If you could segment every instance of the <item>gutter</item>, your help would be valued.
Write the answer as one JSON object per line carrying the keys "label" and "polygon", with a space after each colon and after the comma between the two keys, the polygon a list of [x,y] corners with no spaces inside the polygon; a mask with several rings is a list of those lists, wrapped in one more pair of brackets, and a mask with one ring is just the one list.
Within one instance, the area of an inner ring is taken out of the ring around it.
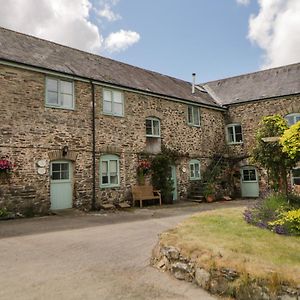
{"label": "gutter", "polygon": [[96,210],[96,138],[95,110],[95,87],[92,81],[90,81],[91,85],[92,95],[92,195],[91,210]]}

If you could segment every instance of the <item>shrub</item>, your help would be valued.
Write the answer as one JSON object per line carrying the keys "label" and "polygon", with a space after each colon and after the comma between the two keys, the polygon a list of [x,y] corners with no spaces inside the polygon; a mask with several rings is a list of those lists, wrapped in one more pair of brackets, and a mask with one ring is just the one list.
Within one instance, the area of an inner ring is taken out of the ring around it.
{"label": "shrub", "polygon": [[9,215],[9,213],[6,209],[2,208],[2,210],[0,207],[0,217],[5,217]]}
{"label": "shrub", "polygon": [[300,209],[294,209],[296,210],[285,211],[281,213],[279,219],[276,220],[267,224],[274,230],[272,231],[276,231],[276,228],[279,227],[284,228],[288,233],[296,235],[300,235]]}

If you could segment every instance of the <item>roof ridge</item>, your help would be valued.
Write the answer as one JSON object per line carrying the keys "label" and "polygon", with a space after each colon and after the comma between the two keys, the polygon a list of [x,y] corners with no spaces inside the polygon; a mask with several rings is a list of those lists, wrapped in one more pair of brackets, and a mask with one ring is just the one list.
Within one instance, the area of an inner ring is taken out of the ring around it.
{"label": "roof ridge", "polygon": [[156,71],[146,69],[141,67],[135,66],[125,62],[123,62],[107,57],[97,54],[86,51],[80,49],[65,45],[52,41],[42,38],[26,33],[21,32],[7,28],[0,26],[0,29],[6,30],[21,35],[38,40],[59,46],[61,47],[70,49],[76,51],[93,56],[99,58],[109,60],[121,65],[125,65],[150,73],[155,74],[173,79],[187,83],[191,84],[191,82],[178,78],[160,73]]}
{"label": "roof ridge", "polygon": [[253,72],[243,73],[243,74],[226,77],[221,79],[213,80],[202,83],[196,84],[199,85],[203,85],[211,83],[220,81],[224,81],[230,79],[242,77],[244,77],[255,74],[261,73],[268,72],[272,71],[276,69],[283,69],[292,66],[300,65],[300,62],[296,62],[298,63],[287,64],[289,65],[284,65],[267,69],[263,70],[261,70]]}

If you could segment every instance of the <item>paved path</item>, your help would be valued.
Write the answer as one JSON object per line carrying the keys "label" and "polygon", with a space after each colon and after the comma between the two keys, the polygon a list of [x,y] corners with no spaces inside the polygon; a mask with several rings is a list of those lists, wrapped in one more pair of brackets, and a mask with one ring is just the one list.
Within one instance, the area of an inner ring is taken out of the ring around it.
{"label": "paved path", "polygon": [[175,225],[190,214],[200,211],[217,207],[242,205],[246,202],[235,201],[228,203],[205,204],[158,209],[145,209],[122,213],[69,216],[57,216],[0,222],[0,299],[90,299],[211,299],[216,299],[192,284],[179,281],[149,266],[151,251],[158,239],[158,234]]}

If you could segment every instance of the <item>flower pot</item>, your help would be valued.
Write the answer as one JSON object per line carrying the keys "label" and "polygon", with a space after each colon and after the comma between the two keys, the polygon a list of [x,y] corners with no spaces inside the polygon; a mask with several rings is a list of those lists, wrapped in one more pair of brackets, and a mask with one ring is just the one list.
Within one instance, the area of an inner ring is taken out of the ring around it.
{"label": "flower pot", "polygon": [[206,198],[206,202],[210,203],[214,201],[214,195],[207,195]]}

